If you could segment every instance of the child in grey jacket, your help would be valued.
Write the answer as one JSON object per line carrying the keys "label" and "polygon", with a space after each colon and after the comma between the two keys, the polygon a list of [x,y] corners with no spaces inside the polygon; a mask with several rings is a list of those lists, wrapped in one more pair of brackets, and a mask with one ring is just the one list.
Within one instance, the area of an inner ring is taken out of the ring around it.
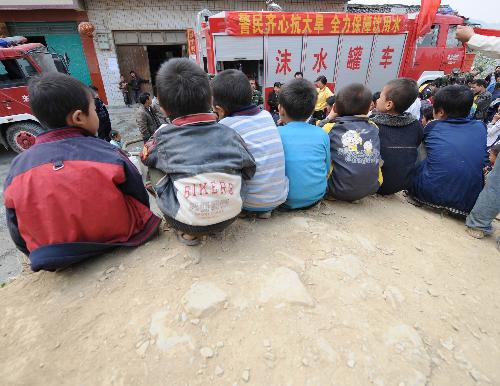
{"label": "child in grey jacket", "polygon": [[380,160],[380,144],[378,127],[367,117],[372,101],[372,92],[362,84],[351,84],[340,90],[335,101],[334,109],[338,116],[334,119],[332,128],[329,133],[332,168],[331,174],[328,180],[328,196],[338,200],[355,201],[377,192],[381,184]]}
{"label": "child in grey jacket", "polygon": [[161,66],[157,76],[158,95],[160,104],[172,123],[161,126],[145,145],[142,156],[143,163],[147,166],[161,171],[163,176],[155,184],[158,205],[166,220],[177,232],[178,240],[188,245],[195,245],[199,243],[199,236],[220,231],[232,223],[241,211],[244,198],[244,188],[243,181],[253,177],[256,167],[254,159],[246,148],[243,140],[234,130],[217,122],[215,114],[209,113],[211,106],[212,96],[207,75],[194,63],[186,59],[173,59]]}

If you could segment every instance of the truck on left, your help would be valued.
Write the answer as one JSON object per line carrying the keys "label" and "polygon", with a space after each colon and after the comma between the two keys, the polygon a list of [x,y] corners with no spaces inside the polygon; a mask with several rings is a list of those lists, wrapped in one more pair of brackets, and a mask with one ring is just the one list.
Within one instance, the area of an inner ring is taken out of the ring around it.
{"label": "truck on left", "polygon": [[32,113],[30,106],[27,85],[30,78],[39,74],[49,72],[61,72],[68,73],[68,59],[58,54],[49,52],[45,46],[39,43],[27,43],[27,39],[23,37],[0,38],[0,144],[19,153],[31,147],[35,142],[36,136],[41,133],[43,129],[38,121]]}

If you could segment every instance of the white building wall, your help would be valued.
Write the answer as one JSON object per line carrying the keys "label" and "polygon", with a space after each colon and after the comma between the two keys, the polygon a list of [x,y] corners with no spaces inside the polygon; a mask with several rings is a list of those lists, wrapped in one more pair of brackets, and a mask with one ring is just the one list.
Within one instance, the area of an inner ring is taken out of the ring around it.
{"label": "white building wall", "polygon": [[[89,19],[96,27],[96,32],[108,32],[112,41],[112,31],[125,30],[183,30],[195,27],[196,14],[201,10],[206,8],[213,12],[217,12],[225,10],[265,10],[265,0],[240,0],[234,1],[222,0],[204,1],[182,0],[149,0],[145,1],[131,0],[126,1],[120,0],[86,0],[87,11]],[[111,50],[101,50],[96,46],[96,52],[109,104],[114,105],[123,105],[123,98],[118,88],[119,74],[112,66],[116,55],[114,44],[111,40]],[[284,11],[321,11],[340,12],[345,11],[346,0],[278,0]]]}

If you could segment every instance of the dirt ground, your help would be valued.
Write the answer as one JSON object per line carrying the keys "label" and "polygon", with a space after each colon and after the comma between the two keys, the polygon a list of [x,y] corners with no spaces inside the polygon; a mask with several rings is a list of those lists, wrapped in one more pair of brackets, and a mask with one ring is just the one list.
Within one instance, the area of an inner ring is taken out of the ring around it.
{"label": "dirt ground", "polygon": [[329,201],[308,211],[278,213],[270,220],[239,219],[222,234],[210,238],[199,247],[181,246],[170,230],[138,249],[123,249],[59,272],[24,273],[0,289],[0,377],[2,385],[397,385],[500,385],[500,257],[494,238],[474,240],[465,233],[463,222],[407,203],[402,194],[390,198],[370,197],[356,204]]}

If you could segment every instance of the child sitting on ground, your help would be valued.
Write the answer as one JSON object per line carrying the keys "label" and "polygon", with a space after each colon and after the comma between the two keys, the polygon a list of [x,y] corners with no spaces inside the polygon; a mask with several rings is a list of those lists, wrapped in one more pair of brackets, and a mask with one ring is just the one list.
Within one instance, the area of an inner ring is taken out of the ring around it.
{"label": "child sitting on ground", "polygon": [[305,79],[297,78],[284,85],[279,95],[279,111],[281,119],[285,125],[279,128],[285,155],[285,173],[289,180],[289,192],[284,207],[291,209],[306,208],[312,206],[322,199],[326,190],[326,182],[330,161],[330,152],[328,135],[319,127],[305,123],[313,111],[316,104],[317,92],[313,84]]}
{"label": "child sitting on ground", "polygon": [[491,146],[489,150],[488,149],[489,155],[489,161],[488,165],[484,168],[484,174],[486,178],[493,169],[497,158],[500,151],[500,143],[498,143],[492,146]]}
{"label": "child sitting on ground", "polygon": [[385,85],[377,102],[377,113],[371,119],[379,127],[380,150],[383,161],[382,171],[383,183],[377,192],[382,195],[390,195],[407,189],[411,181],[411,177],[417,158],[417,150],[423,138],[423,127],[417,118],[409,112],[405,112],[413,103],[419,94],[417,84],[413,79],[399,78],[391,81]]}
{"label": "child sitting on ground", "polygon": [[135,246],[143,244],[155,234],[161,221],[149,209],[149,200],[140,175],[122,152],[114,146],[95,137],[99,123],[90,89],[74,78],[57,72],[42,75],[31,80],[29,86],[29,95],[32,111],[46,131],[37,137],[35,145],[15,158],[5,183],[5,202],[8,227],[12,238],[18,249],[30,257],[32,270],[56,270],[90,257],[107,251],[116,246]]}
{"label": "child sitting on ground", "polygon": [[121,136],[119,132],[115,130],[111,130],[110,135],[111,140],[110,141],[111,144],[121,149],[122,149]]}
{"label": "child sitting on ground", "polygon": [[254,160],[246,148],[242,139],[233,129],[217,123],[215,114],[211,113],[212,95],[207,74],[195,63],[187,59],[172,59],[162,65],[157,76],[158,97],[161,107],[170,119],[172,123],[161,126],[145,145],[142,156],[143,163],[151,169],[151,178],[158,196],[157,202],[167,221],[177,232],[178,240],[187,245],[196,245],[200,243],[200,236],[221,231],[231,224],[241,212],[243,200],[242,180],[252,178],[256,169]]}
{"label": "child sitting on ground", "polygon": [[424,140],[427,156],[425,160],[417,164],[409,192],[412,197],[419,202],[437,208],[444,209],[454,214],[465,215],[471,210],[483,186],[483,169],[486,157],[486,130],[483,121],[466,119],[473,103],[473,93],[468,87],[461,85],[452,85],[440,89],[436,94],[434,100],[434,114],[435,120],[426,125],[424,132]]}
{"label": "child sitting on ground", "polygon": [[333,123],[332,123],[334,119],[337,115],[334,110],[333,107],[335,103],[335,96],[333,95],[327,98],[327,106],[326,111],[327,115],[325,119],[316,122],[316,125],[323,128],[324,131],[328,134],[332,127],[333,127]]}
{"label": "child sitting on ground", "polygon": [[425,128],[427,125],[429,123],[434,120],[433,108],[431,104],[423,109],[422,108],[422,113],[421,122],[423,127]]}
{"label": "child sitting on ground", "polygon": [[246,188],[246,195],[243,205],[244,212],[257,214],[257,217],[263,219],[270,218],[273,209],[285,202],[288,191],[288,180],[285,174],[285,162],[283,148],[279,132],[270,113],[252,104],[252,90],[247,78],[243,72],[234,69],[221,72],[211,82],[214,110],[220,118],[219,123],[231,128],[242,137],[249,151],[256,161],[256,173],[252,179],[245,182]]}
{"label": "child sitting on ground", "polygon": [[377,192],[381,183],[380,166],[380,145],[377,126],[367,117],[372,101],[372,92],[362,84],[351,84],[340,90],[336,98],[334,109],[338,116],[334,121],[333,127],[329,133],[332,165],[333,169],[328,181],[328,197],[339,200],[350,201],[355,201]]}

